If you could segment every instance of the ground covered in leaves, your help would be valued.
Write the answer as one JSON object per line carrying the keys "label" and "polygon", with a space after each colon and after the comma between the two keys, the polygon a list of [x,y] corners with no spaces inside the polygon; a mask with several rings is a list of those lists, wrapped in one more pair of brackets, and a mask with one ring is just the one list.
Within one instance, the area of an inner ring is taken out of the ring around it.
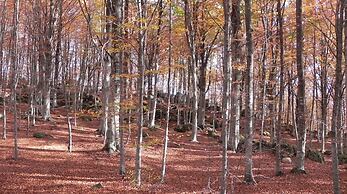
{"label": "ground covered in leaves", "polygon": [[[12,118],[10,114],[8,124],[9,130],[7,140],[0,140],[0,193],[217,193],[219,189],[219,179],[221,168],[221,146],[217,139],[208,136],[206,132],[201,131],[198,137],[199,143],[190,142],[190,132],[180,133],[174,131],[172,125],[169,135],[170,139],[168,157],[167,176],[164,183],[160,184],[163,128],[154,130],[144,129],[148,136],[144,138],[143,151],[143,184],[139,189],[134,185],[135,143],[136,130],[134,126],[126,145],[126,156],[127,174],[125,178],[118,175],[119,156],[116,154],[111,156],[102,151],[103,143],[103,138],[97,135],[96,130],[99,125],[98,120],[77,119],[77,127],[73,127],[73,153],[67,153],[68,132],[66,121],[66,110],[53,110],[53,119],[48,122],[38,121],[35,127],[30,128],[28,135],[26,133],[26,119],[21,120],[19,136],[19,158],[16,162],[12,159],[13,148]],[[324,164],[306,160],[306,168],[307,174],[302,175],[290,174],[293,164],[283,164],[284,170],[284,176],[278,177],[274,175],[275,158],[271,152],[255,152],[254,157],[254,172],[257,185],[247,185],[243,183],[244,159],[243,154],[229,152],[229,191],[235,193],[332,193],[331,160],[328,156]],[[340,172],[342,193],[347,193],[347,165],[340,165]],[[32,137],[36,132],[45,134],[43,138]]]}

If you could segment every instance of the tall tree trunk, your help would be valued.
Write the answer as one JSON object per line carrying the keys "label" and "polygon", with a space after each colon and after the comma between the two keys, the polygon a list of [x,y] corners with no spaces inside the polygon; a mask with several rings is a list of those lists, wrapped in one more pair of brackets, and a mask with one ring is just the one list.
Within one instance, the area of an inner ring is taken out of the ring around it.
{"label": "tall tree trunk", "polygon": [[308,146],[312,146],[312,142],[314,137],[313,127],[314,123],[314,110],[318,108],[315,108],[316,102],[316,91],[317,86],[316,77],[317,72],[316,71],[316,34],[314,31],[313,42],[313,78],[313,82],[312,99],[311,109],[310,122],[310,130],[309,128],[310,134],[310,145]]}
{"label": "tall tree trunk", "polygon": [[305,87],[304,66],[302,58],[303,52],[303,37],[302,14],[302,0],[296,0],[296,58],[297,67],[298,85],[297,93],[296,108],[296,118],[298,133],[297,147],[296,162],[294,167],[293,172],[301,173],[305,173],[304,161],[305,157],[306,137],[306,127],[305,110],[306,106],[305,99]]}
{"label": "tall tree trunk", "polygon": [[[262,84],[261,82],[262,90],[261,95],[262,99],[261,106],[261,123],[260,138],[260,142],[259,147],[260,153],[262,150],[262,148],[265,123],[266,108],[266,91],[267,85],[266,76],[267,56],[268,44],[269,34],[268,29],[269,31],[269,19],[265,16],[262,17],[262,21],[263,27],[265,40],[262,47],[262,63],[261,74],[261,78]],[[265,15],[267,11],[267,10],[265,7]]]}
{"label": "tall tree trunk", "polygon": [[14,159],[17,160],[19,152],[18,147],[18,131],[17,114],[17,110],[16,93],[18,78],[18,48],[18,32],[19,16],[20,4],[19,0],[15,0],[13,16],[13,21],[12,40],[11,59],[12,67],[13,65],[12,86],[12,97],[14,120]]}
{"label": "tall tree trunk", "polygon": [[321,40],[320,46],[321,51],[322,61],[320,75],[320,83],[321,81],[320,88],[321,98],[320,102],[321,102],[320,106],[321,112],[321,120],[320,124],[321,140],[321,150],[323,154],[325,151],[325,147],[326,141],[325,143],[327,128],[327,119],[328,99],[328,89],[327,74],[328,54],[328,48],[324,40]]}
{"label": "tall tree trunk", "polygon": [[3,101],[3,137],[2,135],[3,139],[7,139],[7,116],[6,107],[7,109],[6,104],[6,97],[4,94]]}
{"label": "tall tree trunk", "polygon": [[279,176],[283,174],[281,166],[281,142],[282,122],[282,118],[284,95],[284,47],[283,26],[283,10],[281,2],[281,0],[277,0],[277,9],[278,29],[278,35],[280,51],[280,81],[279,102],[278,117],[277,121],[276,140],[276,163],[275,172],[276,176]]}
{"label": "tall tree trunk", "polygon": [[[161,34],[162,27],[163,7],[163,0],[160,0],[159,3],[159,7],[158,24],[158,28],[156,34],[156,35],[158,39],[153,46],[154,47],[152,53],[153,51],[152,62],[154,63],[154,69],[152,70],[157,71],[158,69],[159,57],[160,45],[160,41],[159,37]],[[150,103],[150,109],[149,113],[150,113],[149,123],[149,127],[151,128],[155,127],[155,122],[157,105],[158,81],[158,75],[156,72],[154,76],[154,81],[152,91],[148,91],[151,92],[152,92],[152,97]],[[153,79],[152,76],[151,79]],[[152,65],[153,67],[153,64],[151,64]]]}
{"label": "tall tree trunk", "polygon": [[61,56],[61,51],[62,35],[63,23],[62,25],[63,2],[62,0],[58,0],[57,3],[57,18],[54,25],[56,30],[56,40],[54,58],[54,69],[55,67],[54,74],[54,78],[53,82],[54,84],[53,97],[53,101],[52,103],[54,108],[57,106],[57,94],[59,87],[58,83],[59,73],[59,68]]}
{"label": "tall tree trunk", "polygon": [[4,33],[6,29],[6,17],[5,17],[7,1],[6,0],[2,2],[1,18],[0,27],[0,80],[1,86],[0,90],[3,94],[2,99],[3,97],[3,133],[2,135],[3,139],[6,139],[7,135],[7,129],[6,122],[7,124],[6,111],[6,87],[6,79],[4,75],[4,62],[3,53]]}
{"label": "tall tree trunk", "polygon": [[4,87],[3,77],[4,63],[4,55],[3,50],[4,40],[6,28],[6,14],[5,16],[7,5],[7,1],[5,0],[1,3],[2,9],[0,9],[0,81],[1,91]]}
{"label": "tall tree trunk", "polygon": [[230,57],[230,25],[231,21],[230,14],[230,10],[231,4],[230,0],[223,0],[224,18],[224,28],[223,51],[223,89],[222,112],[223,119],[222,128],[223,126],[222,135],[223,152],[222,157],[222,168],[221,185],[221,189],[220,193],[227,193],[227,187],[228,167],[228,159],[227,155],[228,141],[227,135],[228,129],[229,112],[228,108],[230,84],[229,77],[230,79],[230,66],[231,62]]}
{"label": "tall tree trunk", "polygon": [[43,38],[43,47],[45,48],[43,56],[44,65],[44,69],[43,76],[44,77],[43,84],[43,117],[46,121],[50,119],[51,115],[50,116],[51,102],[51,79],[52,75],[51,71],[52,61],[52,46],[54,41],[53,40],[53,34],[54,26],[53,28],[54,20],[54,8],[55,10],[54,2],[55,1],[51,0],[49,2],[49,9],[48,24],[47,28],[45,25],[45,34]]}
{"label": "tall tree trunk", "polygon": [[171,76],[171,69],[173,57],[172,56],[172,22],[173,24],[172,15],[172,1],[170,1],[169,4],[169,56],[168,60],[169,66],[168,77],[167,84],[168,94],[167,103],[166,122],[164,138],[163,154],[162,159],[162,167],[161,178],[161,182],[164,182],[166,171],[167,152],[168,146],[169,125],[170,117],[170,100]]}
{"label": "tall tree trunk", "polygon": [[198,107],[198,111],[197,115],[198,119],[198,126],[203,129],[205,124],[205,118],[206,100],[206,78],[207,60],[206,62],[204,58],[204,62],[201,63],[199,70],[199,85],[198,83],[199,91],[199,95],[198,100],[199,98]]}
{"label": "tall tree trunk", "polygon": [[342,90],[341,91],[342,85],[342,70],[343,48],[343,17],[345,5],[345,0],[339,0],[337,4],[336,13],[336,22],[335,26],[336,30],[336,65],[335,70],[334,97],[332,119],[332,135],[333,133],[332,142],[332,166],[333,188],[334,194],[341,194],[339,181],[338,158],[337,137],[338,131],[341,126],[341,118],[340,120],[341,112],[342,100],[341,96]]}
{"label": "tall tree trunk", "polygon": [[[127,111],[125,105],[124,107],[124,102],[126,98],[127,92],[127,79],[122,77],[120,81],[120,133],[120,144],[119,148],[120,152],[120,157],[119,174],[123,177],[125,177],[126,173],[125,158],[124,137],[125,123],[125,114]],[[121,73],[122,74],[127,74],[128,72],[127,70],[129,65],[130,59],[130,54],[126,51],[124,51],[123,54]],[[124,5],[123,22],[126,23],[129,21],[129,0],[124,0]],[[124,31],[124,36],[123,36],[125,40],[128,40],[129,36],[129,32],[126,28]]]}
{"label": "tall tree trunk", "polygon": [[240,126],[241,110],[240,106],[241,102],[241,88],[242,76],[239,65],[241,64],[241,44],[240,40],[241,24],[241,19],[240,6],[241,0],[237,0],[232,2],[231,20],[232,38],[231,42],[232,62],[232,79],[233,81],[231,87],[231,93],[232,91],[231,100],[232,102],[231,106],[233,114],[231,117],[232,121],[231,120],[230,138],[231,150],[235,152],[239,143],[240,137]]}
{"label": "tall tree trunk", "polygon": [[253,132],[253,93],[254,95],[253,86],[253,73],[254,69],[253,58],[253,48],[252,25],[252,0],[245,0],[245,16],[246,32],[247,66],[245,75],[246,95],[246,125],[245,129],[246,133],[246,141],[245,164],[245,173],[244,178],[245,182],[251,184],[255,183],[253,172],[252,150]]}
{"label": "tall tree trunk", "polygon": [[69,116],[70,115],[67,115],[67,119],[68,131],[68,152],[70,152],[71,154],[72,150],[72,131],[71,120]]}
{"label": "tall tree trunk", "polygon": [[141,161],[142,153],[143,128],[143,105],[144,97],[143,99],[144,81],[144,74],[145,58],[144,60],[146,41],[146,34],[145,27],[146,29],[146,24],[147,23],[143,22],[146,17],[146,0],[137,0],[137,17],[139,21],[138,24],[139,29],[138,36],[139,47],[138,52],[138,69],[140,76],[138,79],[138,98],[139,96],[138,107],[139,107],[138,114],[137,129],[138,127],[137,142],[136,150],[135,171],[135,181],[137,186],[141,186],[141,173],[142,165]]}
{"label": "tall tree trunk", "polygon": [[121,27],[122,23],[122,0],[113,1],[107,0],[106,7],[106,15],[109,16],[112,22],[106,28],[107,32],[114,34],[115,36],[109,37],[110,44],[112,48],[116,48],[117,52],[110,53],[110,59],[112,71],[111,95],[111,110],[110,114],[111,118],[111,128],[107,131],[106,135],[106,139],[105,149],[110,153],[112,153],[119,149],[119,133],[120,123],[119,125],[120,115],[120,78],[122,61],[121,56],[121,51],[122,45],[120,41],[116,41],[114,37],[122,37],[122,31]]}
{"label": "tall tree trunk", "polygon": [[185,25],[187,30],[186,35],[187,40],[190,51],[190,64],[191,72],[192,92],[192,96],[193,100],[192,107],[192,140],[193,142],[197,142],[197,135],[198,125],[197,120],[198,102],[198,98],[197,77],[197,71],[196,71],[198,60],[196,56],[197,56],[196,45],[196,26],[194,26],[194,22],[192,20],[194,19],[192,15],[195,10],[190,7],[191,5],[190,1],[186,0],[184,0],[185,9]]}
{"label": "tall tree trunk", "polygon": [[269,80],[267,85],[267,89],[269,105],[270,128],[270,133],[271,133],[270,137],[270,141],[271,143],[275,143],[276,129],[276,113],[277,115],[276,108],[276,97],[275,99],[276,93],[276,87],[277,83],[276,81],[277,67],[276,69],[277,63],[277,57],[278,53],[277,49],[277,45],[274,45],[276,40],[274,39],[276,38],[272,38],[272,32],[270,32],[270,42],[273,43],[269,45],[271,45],[271,56],[272,66],[269,70]]}

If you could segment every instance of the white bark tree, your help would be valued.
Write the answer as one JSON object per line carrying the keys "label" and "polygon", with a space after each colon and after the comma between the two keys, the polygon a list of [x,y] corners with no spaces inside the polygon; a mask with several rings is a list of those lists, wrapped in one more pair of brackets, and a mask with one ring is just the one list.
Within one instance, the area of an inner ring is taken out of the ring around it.
{"label": "white bark tree", "polygon": [[232,92],[231,99],[231,107],[232,111],[231,120],[231,126],[229,138],[229,142],[231,150],[235,152],[239,143],[240,137],[240,128],[241,108],[240,106],[242,97],[241,92],[242,73],[238,66],[242,63],[241,54],[242,50],[241,35],[241,12],[240,6],[241,0],[235,0],[232,5],[231,18],[231,25],[232,36],[231,40],[232,64],[232,75],[231,94]]}
{"label": "white bark tree", "polygon": [[276,159],[275,172],[276,176],[280,176],[283,174],[281,166],[281,142],[282,122],[282,114],[284,97],[284,47],[283,26],[283,9],[282,5],[281,0],[277,0],[277,18],[278,22],[277,31],[277,35],[279,40],[280,56],[280,81],[279,102],[279,108],[277,122],[276,127],[277,125],[276,136]]}
{"label": "white bark tree", "polygon": [[332,166],[333,188],[334,194],[341,194],[340,185],[339,173],[338,162],[338,154],[337,139],[338,132],[341,127],[341,121],[340,116],[341,118],[342,96],[342,83],[343,79],[342,71],[343,49],[343,30],[344,18],[345,0],[340,0],[337,2],[336,13],[336,19],[335,23],[336,35],[336,56],[335,79],[334,88],[333,109],[331,125],[332,135],[333,133],[332,140]]}
{"label": "white bark tree", "polygon": [[138,35],[138,44],[139,42],[138,51],[138,73],[139,71],[138,86],[138,114],[137,127],[138,129],[136,150],[135,167],[135,181],[137,186],[141,186],[141,181],[142,161],[142,152],[143,130],[143,112],[144,112],[143,108],[144,94],[143,95],[144,89],[144,79],[145,53],[146,47],[145,49],[146,43],[146,24],[145,20],[146,16],[146,8],[147,0],[137,0],[137,8],[138,30],[139,28]]}
{"label": "white bark tree", "polygon": [[253,93],[254,95],[253,86],[253,74],[254,69],[253,58],[253,48],[252,25],[252,0],[245,0],[245,14],[246,36],[247,58],[247,66],[245,75],[246,85],[246,122],[247,122],[245,130],[246,130],[246,141],[245,164],[245,170],[244,181],[250,184],[254,184],[255,182],[253,174],[252,148],[253,134],[253,99],[254,101]]}
{"label": "white bark tree", "polygon": [[230,67],[231,63],[230,56],[230,25],[231,21],[230,14],[231,0],[223,0],[224,18],[224,28],[223,51],[223,92],[222,109],[223,121],[222,128],[223,126],[222,137],[223,152],[222,157],[222,168],[221,185],[221,189],[220,193],[226,194],[227,193],[228,161],[227,153],[228,145],[228,134],[229,108],[228,104],[230,95]]}
{"label": "white bark tree", "polygon": [[187,30],[186,33],[187,43],[188,41],[188,46],[190,50],[190,67],[191,71],[192,91],[192,96],[193,100],[192,105],[192,140],[193,142],[197,142],[197,135],[198,125],[197,121],[198,101],[198,96],[197,75],[197,68],[198,60],[196,56],[197,56],[196,39],[196,27],[193,22],[193,11],[194,11],[191,6],[191,4],[195,4],[196,2],[191,3],[190,1],[186,0],[184,0],[185,22],[185,26]]}
{"label": "white bark tree", "polygon": [[167,4],[169,4],[169,51],[168,55],[169,55],[168,59],[169,67],[167,83],[168,94],[167,103],[166,122],[164,138],[163,152],[162,161],[162,167],[161,178],[161,182],[164,182],[166,173],[167,152],[168,148],[169,132],[170,112],[170,108],[171,104],[170,100],[171,88],[171,69],[173,57],[172,52],[172,33],[173,13],[172,6],[172,1],[171,1]]}
{"label": "white bark tree", "polygon": [[302,0],[296,0],[296,49],[296,60],[297,66],[298,84],[296,110],[296,119],[298,134],[297,147],[296,162],[294,167],[293,172],[300,173],[305,173],[304,161],[305,157],[306,137],[306,132],[305,105],[305,79],[304,74],[303,55],[303,37],[302,14]]}
{"label": "white bark tree", "polygon": [[11,62],[13,70],[12,75],[12,97],[14,120],[14,159],[17,160],[18,158],[19,153],[18,146],[18,130],[17,109],[17,105],[16,98],[17,100],[17,95],[18,73],[18,32],[19,18],[20,2],[19,0],[15,0],[14,5],[13,19],[12,23],[13,27],[11,35],[12,40],[11,57]]}

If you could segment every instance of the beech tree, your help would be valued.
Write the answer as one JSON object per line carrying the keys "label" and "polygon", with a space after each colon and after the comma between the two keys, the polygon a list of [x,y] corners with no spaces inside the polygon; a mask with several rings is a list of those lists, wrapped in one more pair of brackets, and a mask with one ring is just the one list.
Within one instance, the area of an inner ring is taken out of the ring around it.
{"label": "beech tree", "polygon": [[228,109],[230,81],[229,82],[230,74],[230,63],[231,65],[230,56],[230,21],[231,23],[230,12],[231,2],[228,0],[223,0],[224,18],[224,34],[223,45],[224,43],[223,52],[223,100],[222,104],[223,112],[223,121],[222,125],[223,129],[222,134],[223,156],[222,163],[221,190],[221,193],[227,193],[227,189],[228,165],[228,157],[227,153],[228,145],[228,140],[227,136],[228,130],[228,115],[229,111]]}
{"label": "beech tree", "polygon": [[282,122],[283,98],[284,94],[284,47],[283,26],[283,7],[281,1],[282,0],[278,0],[277,3],[277,9],[278,31],[278,35],[280,51],[280,81],[279,102],[279,108],[277,122],[276,127],[277,125],[276,136],[276,163],[275,174],[279,176],[283,174],[281,167],[281,142]]}
{"label": "beech tree", "polygon": [[141,185],[141,179],[142,161],[141,156],[142,158],[143,124],[143,104],[144,98],[143,100],[144,93],[143,95],[144,89],[144,67],[145,61],[144,56],[146,48],[145,49],[146,35],[146,23],[144,20],[146,17],[146,8],[147,0],[137,0],[137,10],[138,26],[139,30],[138,35],[138,45],[139,43],[138,52],[138,69],[139,73],[138,84],[138,89],[139,97],[138,104],[139,102],[138,109],[138,117],[137,124],[138,132],[137,137],[136,154],[135,167],[136,185],[139,186]]}
{"label": "beech tree", "polygon": [[197,27],[195,22],[194,22],[197,18],[196,19],[196,14],[197,4],[200,2],[191,2],[187,0],[184,0],[185,23],[186,31],[186,36],[190,52],[189,65],[190,65],[192,89],[192,96],[193,100],[192,105],[192,140],[193,142],[197,142],[198,123],[197,111],[198,113],[198,98],[197,77],[197,71],[196,69],[198,65],[197,52],[196,35],[197,31]]}
{"label": "beech tree", "polygon": [[[128,91],[127,93],[126,89],[128,85],[127,82],[126,78],[121,78],[120,81],[120,120],[119,122],[120,126],[119,139],[120,137],[119,146],[120,155],[119,168],[119,174],[124,177],[126,175],[125,156],[125,147],[124,138],[125,122],[125,118],[126,118],[125,114],[127,111],[125,105],[124,106]],[[125,51],[122,54],[121,74],[127,74],[127,70],[129,65],[129,53]],[[127,23],[129,19],[129,0],[125,0],[124,2],[123,0],[123,23]],[[128,39],[129,33],[127,29],[123,29],[123,35],[124,41]]]}
{"label": "beech tree", "polygon": [[6,122],[7,124],[6,113],[6,91],[5,93],[7,79],[4,73],[5,66],[4,65],[4,42],[5,32],[7,28],[6,21],[6,14],[5,16],[7,6],[7,2],[6,0],[2,2],[2,8],[0,12],[1,13],[0,22],[0,69],[1,73],[0,74],[1,90],[3,101],[3,131],[2,138],[5,139],[7,138],[7,129]]}
{"label": "beech tree", "polygon": [[[343,169],[339,169],[339,162],[343,164],[347,146],[347,89],[347,52],[347,8],[345,0],[331,1],[327,0],[305,1],[268,0],[264,1],[240,0],[151,1],[143,0],[98,0],[94,1],[78,0],[33,0],[29,1],[1,0],[0,5],[0,103],[3,113],[3,139],[10,137],[15,159],[19,158],[19,152],[33,152],[34,148],[26,149],[25,140],[36,141],[31,133],[40,130],[48,135],[58,133],[64,138],[52,138],[55,144],[64,139],[63,145],[68,144],[68,152],[72,151],[72,133],[76,150],[84,150],[82,135],[88,134],[93,135],[100,145],[95,149],[101,149],[109,154],[119,153],[119,159],[104,161],[118,170],[119,175],[127,184],[132,176],[137,187],[144,185],[146,190],[160,192],[172,182],[172,168],[180,168],[174,164],[186,158],[203,165],[204,169],[195,166],[194,173],[200,174],[199,170],[208,172],[208,176],[198,178],[207,181],[207,192],[217,191],[221,193],[238,192],[235,182],[242,168],[243,180],[248,184],[255,184],[254,165],[260,177],[264,171],[262,156],[273,162],[275,176],[286,174],[284,163],[291,163],[291,157],[296,157],[291,173],[306,173],[305,160],[312,159],[311,152],[323,159],[332,159],[332,163],[322,164],[321,168],[331,167],[333,191],[337,193],[343,192]],[[234,168],[235,161],[244,160],[239,169]],[[69,128],[60,131],[60,120]],[[42,124],[55,127],[48,131]],[[135,165],[125,165],[133,159]],[[19,129],[28,128],[25,134]],[[3,140],[2,144],[8,144],[9,140]],[[216,172],[214,164],[220,164]],[[308,130],[309,144],[306,148]],[[69,154],[73,159],[77,154]],[[159,164],[161,169],[153,168]],[[187,170],[181,173],[193,173]],[[156,187],[147,187],[150,183]],[[22,134],[28,139],[22,139]],[[214,184],[214,179],[220,183]]]}
{"label": "beech tree", "polygon": [[121,41],[117,40],[120,37],[122,37],[122,2],[121,0],[117,1],[107,1],[106,6],[106,12],[107,16],[112,16],[114,17],[107,26],[107,31],[112,34],[110,40],[111,50],[109,58],[111,65],[112,82],[109,86],[113,88],[110,89],[111,101],[112,102],[110,114],[111,118],[110,126],[106,130],[106,140],[105,149],[107,149],[109,153],[113,153],[114,151],[119,150],[119,141],[120,119],[120,86],[121,88],[120,79],[121,69],[122,63],[121,50],[122,46]]}
{"label": "beech tree", "polygon": [[164,182],[166,171],[167,151],[168,149],[169,132],[170,112],[171,103],[170,99],[171,79],[171,70],[173,58],[172,55],[172,24],[173,20],[172,5],[173,7],[171,0],[169,3],[169,51],[168,56],[169,54],[168,60],[169,66],[167,84],[168,94],[167,103],[166,122],[164,138],[163,154],[162,161],[162,165],[161,182]]}
{"label": "beech tree", "polygon": [[[147,50],[148,58],[148,69],[151,71],[158,71],[159,62],[160,56],[159,57],[160,51],[159,53],[161,43],[160,41],[160,37],[162,33],[163,23],[163,11],[164,13],[163,4],[163,0],[159,0],[158,3],[159,8],[158,9],[158,14],[157,29],[155,33],[154,34],[153,40],[149,42],[147,47],[148,51]],[[148,76],[148,93],[150,101],[150,109],[148,112],[148,125],[151,129],[155,127],[156,116],[157,104],[158,82],[158,73],[150,73]]]}
{"label": "beech tree", "polygon": [[17,94],[18,74],[18,36],[19,14],[20,4],[19,0],[15,0],[13,15],[13,21],[12,19],[13,28],[11,34],[12,41],[11,50],[11,61],[13,69],[12,74],[12,102],[14,114],[14,159],[17,160],[19,152],[18,147],[18,133],[17,104],[16,100],[17,98]]}
{"label": "beech tree", "polygon": [[303,37],[302,14],[302,0],[296,0],[296,61],[297,69],[298,85],[296,103],[296,120],[298,131],[297,150],[295,166],[293,170],[295,172],[301,173],[305,173],[304,161],[305,157],[306,137],[306,130],[305,107],[306,106],[305,99],[305,80],[303,59]]}
{"label": "beech tree", "polygon": [[244,178],[245,182],[252,184],[255,183],[253,172],[252,150],[253,132],[253,99],[254,92],[253,89],[253,78],[254,72],[253,74],[254,69],[253,49],[252,24],[252,0],[245,0],[245,14],[246,36],[247,58],[247,64],[245,77],[246,81],[246,118],[247,122],[246,127],[246,142],[245,165],[245,174]]}
{"label": "beech tree", "polygon": [[240,5],[242,0],[237,0],[233,1],[231,9],[232,9],[231,14],[231,22],[232,28],[231,26],[232,36],[231,44],[232,60],[232,73],[231,96],[230,100],[232,104],[231,105],[232,114],[231,117],[231,126],[229,138],[229,141],[231,145],[231,150],[236,151],[240,138],[240,130],[241,108],[241,100],[242,96],[241,87],[242,77],[242,73],[240,65],[243,61],[242,56],[241,50],[242,52],[241,31],[241,9]]}
{"label": "beech tree", "polygon": [[341,118],[342,92],[341,90],[342,86],[342,70],[343,48],[343,20],[345,4],[345,0],[341,0],[337,2],[336,13],[336,21],[335,25],[336,31],[336,59],[335,76],[334,91],[334,95],[332,119],[332,131],[333,135],[332,140],[332,161],[333,159],[332,165],[333,187],[334,193],[337,194],[341,193],[340,188],[339,180],[338,159],[338,153],[337,140],[338,132],[341,127],[341,123],[340,116]]}

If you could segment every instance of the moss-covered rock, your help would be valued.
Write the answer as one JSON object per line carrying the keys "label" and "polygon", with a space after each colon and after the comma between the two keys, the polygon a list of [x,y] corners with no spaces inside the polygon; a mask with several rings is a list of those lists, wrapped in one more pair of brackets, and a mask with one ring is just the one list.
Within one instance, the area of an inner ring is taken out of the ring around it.
{"label": "moss-covered rock", "polygon": [[82,104],[82,108],[85,110],[96,110],[94,111],[100,110],[102,106],[101,99],[97,96],[89,94],[84,94],[82,98],[83,103]]}
{"label": "moss-covered rock", "polygon": [[47,134],[41,132],[37,132],[33,134],[33,137],[38,138],[43,138],[47,137]]}
{"label": "moss-covered rock", "polygon": [[345,164],[347,164],[347,154],[340,154],[338,155],[339,163],[340,165]]}
{"label": "moss-covered rock", "polygon": [[259,142],[261,141],[258,141],[254,142],[253,148],[255,152],[255,150],[260,150],[260,145],[262,146],[262,150],[265,151],[269,151],[273,149],[273,144],[270,143],[263,140],[264,141]]}
{"label": "moss-covered rock", "polygon": [[293,145],[287,143],[283,143],[282,145],[281,143],[281,149],[283,154],[281,155],[286,156],[287,156],[291,157],[296,156],[296,147]]}
{"label": "moss-covered rock", "polygon": [[307,151],[306,149],[306,155],[305,153],[306,158],[310,159],[311,160],[316,162],[323,163],[325,162],[324,157],[324,156],[321,152],[308,149]]}
{"label": "moss-covered rock", "polygon": [[212,128],[208,127],[207,128],[207,134],[208,136],[216,139],[220,139],[220,136],[217,132],[217,131]]}
{"label": "moss-covered rock", "polygon": [[98,183],[94,185],[91,187],[94,189],[99,189],[103,188],[103,185],[100,183]]}
{"label": "moss-covered rock", "polygon": [[151,131],[156,131],[161,128],[159,125],[155,125],[151,127],[149,127],[147,128]]}
{"label": "moss-covered rock", "polygon": [[192,125],[190,124],[182,124],[184,125],[180,125],[175,128],[176,133],[177,132],[184,133],[188,131],[191,131],[192,129]]}
{"label": "moss-covered rock", "polygon": [[84,121],[92,121],[93,120],[93,116],[85,114],[84,114],[80,116],[80,120],[81,119]]}

